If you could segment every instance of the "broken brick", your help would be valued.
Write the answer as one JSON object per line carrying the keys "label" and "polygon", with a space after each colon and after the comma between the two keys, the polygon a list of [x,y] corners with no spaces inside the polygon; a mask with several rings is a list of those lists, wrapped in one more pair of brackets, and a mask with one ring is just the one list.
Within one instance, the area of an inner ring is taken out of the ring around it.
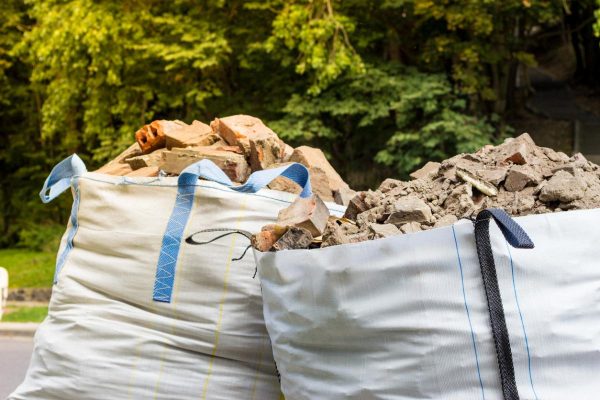
{"label": "broken brick", "polygon": [[231,152],[218,150],[210,147],[185,148],[187,149],[174,148],[170,151],[163,152],[163,159],[161,169],[170,174],[180,174],[183,169],[196,162],[203,159],[209,159],[225,172],[226,175],[234,182],[245,182],[250,174],[250,168],[243,155]]}
{"label": "broken brick", "polygon": [[313,168],[309,168],[309,174],[311,186],[313,192],[321,197],[323,201],[332,202],[334,201],[333,193],[329,185],[328,179],[324,171],[320,168],[316,167],[311,167]]}
{"label": "broken brick", "polygon": [[180,122],[179,123],[171,121],[161,121],[161,126],[165,134],[166,146],[167,149],[171,149],[175,147],[183,148],[193,146],[209,146],[218,141],[220,138],[217,134],[213,133],[212,128],[208,125],[196,120],[194,120],[190,125]]}
{"label": "broken brick", "polygon": [[302,192],[302,188],[297,183],[292,180],[288,178],[283,176],[279,176],[269,183],[268,186],[269,189],[281,191],[295,194],[299,194]]}
{"label": "broken brick", "polygon": [[260,251],[265,252],[270,250],[273,246],[287,231],[287,227],[284,227],[273,224],[265,225],[260,232],[252,236],[251,241],[252,246]]}
{"label": "broken brick", "polygon": [[164,125],[168,125],[170,127],[174,124],[178,124],[177,122],[173,121],[155,120],[139,129],[135,134],[136,141],[141,149],[143,154],[147,154],[165,146],[166,140],[164,129]]}
{"label": "broken brick", "polygon": [[119,176],[124,176],[134,171],[129,164],[125,163],[108,163],[94,172],[102,174],[112,175]]}
{"label": "broken brick", "polygon": [[534,185],[538,183],[539,179],[536,175],[534,171],[529,167],[524,165],[513,165],[508,172],[504,185],[505,189],[510,192],[515,192],[520,191],[529,185]]}
{"label": "broken brick", "polygon": [[341,177],[335,170],[326,158],[323,152],[319,149],[306,146],[300,146],[294,150],[294,152],[290,158],[290,161],[301,163],[308,168],[318,168],[322,170],[327,177],[329,188],[332,192],[341,188],[348,186]]}
{"label": "broken brick", "polygon": [[149,154],[142,155],[126,159],[126,161],[131,167],[134,170],[147,167],[160,166],[162,162],[162,154],[166,149],[160,149]]}
{"label": "broken brick", "polygon": [[249,138],[250,150],[249,160],[253,171],[266,169],[273,165],[281,162],[282,161],[284,149],[283,143],[271,130],[271,133],[261,133]]}
{"label": "broken brick", "polygon": [[240,147],[246,157],[250,157],[251,151],[250,138],[263,138],[271,136],[277,137],[277,135],[258,118],[246,115],[235,115],[222,118],[218,118],[211,122],[211,128],[217,133],[230,145],[235,145]]}
{"label": "broken brick", "polygon": [[307,198],[298,197],[292,204],[279,212],[277,223],[279,225],[300,227],[308,230],[314,237],[322,235],[329,218],[329,210],[318,195],[313,195]]}

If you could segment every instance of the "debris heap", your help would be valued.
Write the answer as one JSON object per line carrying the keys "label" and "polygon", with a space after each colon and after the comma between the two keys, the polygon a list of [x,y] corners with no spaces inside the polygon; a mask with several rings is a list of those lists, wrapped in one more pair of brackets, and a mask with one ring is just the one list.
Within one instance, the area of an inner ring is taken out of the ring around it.
{"label": "debris heap", "polygon": [[[196,120],[189,125],[181,121],[156,120],[140,128],[135,134],[136,142],[113,160],[95,172],[107,174],[126,176],[153,177],[162,174],[172,176],[180,174],[182,170],[191,164],[203,159],[209,159],[222,169],[234,183],[244,183],[252,172],[281,166],[293,162],[301,163],[309,169],[313,190],[325,201],[346,205],[355,194],[330,164],[321,150],[303,145],[295,149],[285,143],[259,119],[248,115],[235,115],[216,119],[208,125]],[[279,177],[269,185],[270,189],[285,191],[297,194],[301,192],[300,186],[285,177]]]}
{"label": "debris heap", "polygon": [[[563,153],[536,146],[530,136],[526,133],[516,138],[507,139],[503,144],[496,146],[488,145],[473,154],[461,154],[439,163],[430,161],[422,168],[412,173],[410,181],[387,179],[374,191],[359,192],[350,200],[344,218],[335,218],[321,213],[322,208],[316,195],[308,205],[305,198],[281,212],[278,224],[266,226],[256,237],[255,247],[262,251],[298,248],[321,247],[369,240],[420,231],[449,225],[462,218],[472,218],[481,210],[491,207],[502,208],[513,216],[557,212],[600,207],[600,167],[588,161],[580,153],[570,157]],[[301,232],[304,239],[295,244],[281,243],[289,233],[298,236]],[[318,231],[307,228],[306,222],[309,218],[312,227],[325,227]],[[304,246],[307,238],[311,238],[310,245]]]}

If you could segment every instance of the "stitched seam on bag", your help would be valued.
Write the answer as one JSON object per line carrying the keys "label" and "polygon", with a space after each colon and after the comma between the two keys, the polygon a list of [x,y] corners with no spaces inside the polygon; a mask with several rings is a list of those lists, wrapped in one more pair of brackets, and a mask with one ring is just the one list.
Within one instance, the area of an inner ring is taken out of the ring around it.
{"label": "stitched seam on bag", "polygon": [[[223,290],[221,299],[219,303],[219,308],[217,323],[215,327],[215,338],[212,352],[202,392],[202,400],[206,400],[207,397],[208,387],[213,371],[214,362],[217,353],[219,342],[221,325],[224,312],[224,305],[228,291],[229,281],[229,274],[236,242],[238,235],[231,235],[231,243],[227,260],[223,282]],[[244,200],[240,209],[240,213],[236,220],[234,229],[238,229],[240,223],[246,208],[246,200]]]}
{"label": "stitched seam on bag", "polygon": [[80,203],[80,189],[77,177],[72,178],[72,186],[75,192],[74,200],[70,214],[71,228],[67,236],[67,240],[65,248],[57,260],[55,268],[55,271],[53,283],[56,284],[60,273],[65,266],[68,256],[74,247],[73,242],[79,226],[78,218]]}
{"label": "stitched seam on bag", "polygon": [[462,291],[463,299],[467,317],[470,330],[473,347],[477,369],[477,373],[480,386],[482,399],[485,400],[485,395],[484,386],[482,380],[479,359],[476,343],[475,334],[473,328],[469,310],[465,287],[464,280],[464,276],[461,258],[455,228],[453,224],[452,229],[456,251],[458,263],[460,274]]}
{"label": "stitched seam on bag", "polygon": [[[291,204],[294,200],[290,201],[273,197],[263,194],[256,193],[238,192],[228,188],[220,188],[207,185],[200,183],[195,185],[180,185],[183,186],[190,186],[201,187],[207,189],[211,189],[219,191],[228,193],[232,193],[240,195],[249,195],[268,199],[277,201],[288,204]],[[175,187],[179,186],[175,183],[171,185],[163,184],[155,184],[133,183],[129,182],[125,184],[121,184],[117,182],[106,181],[89,177],[90,176],[78,176],[83,179],[87,179],[93,181],[113,185],[127,185],[142,186],[171,187]],[[342,213],[346,211],[344,206],[335,207],[337,206],[326,206],[331,211],[339,212]]]}

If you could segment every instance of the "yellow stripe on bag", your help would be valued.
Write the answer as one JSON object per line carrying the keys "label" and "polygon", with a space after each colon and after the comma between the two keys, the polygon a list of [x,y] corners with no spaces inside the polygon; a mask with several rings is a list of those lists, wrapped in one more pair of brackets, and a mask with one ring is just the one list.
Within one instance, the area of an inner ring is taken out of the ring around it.
{"label": "yellow stripe on bag", "polygon": [[[206,378],[205,379],[202,392],[202,399],[206,400],[209,382],[212,374],[215,357],[218,349],[221,325],[224,311],[224,305],[228,291],[229,275],[230,269],[235,248],[236,240],[238,235],[231,235],[231,241],[228,258],[223,279],[223,293],[219,305],[219,310],[217,322],[215,329],[215,339]],[[239,229],[239,224],[246,209],[247,196],[244,196],[244,200],[241,206],[240,211],[235,223],[235,229]]]}

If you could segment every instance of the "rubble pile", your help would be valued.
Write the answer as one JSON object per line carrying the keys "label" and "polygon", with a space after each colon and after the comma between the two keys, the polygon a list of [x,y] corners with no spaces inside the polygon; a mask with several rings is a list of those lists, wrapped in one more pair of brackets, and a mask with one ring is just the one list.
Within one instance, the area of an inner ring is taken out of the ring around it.
{"label": "rubble pile", "polygon": [[[209,159],[219,166],[234,183],[244,183],[253,171],[274,168],[293,162],[301,163],[309,169],[313,191],[325,201],[346,205],[355,194],[330,164],[321,150],[303,145],[295,149],[285,143],[259,119],[248,115],[235,115],[216,119],[208,125],[196,120],[189,125],[181,121],[156,120],[140,128],[135,134],[136,142],[113,160],[94,172],[113,175],[147,177],[163,175],[168,176],[176,176],[186,167],[202,159]],[[285,177],[279,177],[269,185],[269,188],[297,194],[301,192],[300,186]]]}
{"label": "rubble pile", "polygon": [[[580,153],[570,157],[563,153],[536,146],[530,136],[526,133],[516,138],[507,139],[503,144],[496,146],[488,145],[473,154],[461,154],[439,163],[430,161],[422,168],[412,173],[410,181],[387,179],[374,191],[359,192],[350,200],[344,218],[335,218],[325,214],[317,195],[310,199],[302,199],[281,212],[277,224],[264,227],[254,241],[255,247],[262,251],[301,248],[323,247],[356,242],[409,233],[450,225],[462,218],[473,218],[481,210],[491,207],[501,208],[514,216],[556,212],[600,207],[600,167],[588,161]],[[293,236],[303,238],[296,243],[281,242],[292,230],[287,227],[294,227]],[[307,238],[312,239],[306,247]]]}

